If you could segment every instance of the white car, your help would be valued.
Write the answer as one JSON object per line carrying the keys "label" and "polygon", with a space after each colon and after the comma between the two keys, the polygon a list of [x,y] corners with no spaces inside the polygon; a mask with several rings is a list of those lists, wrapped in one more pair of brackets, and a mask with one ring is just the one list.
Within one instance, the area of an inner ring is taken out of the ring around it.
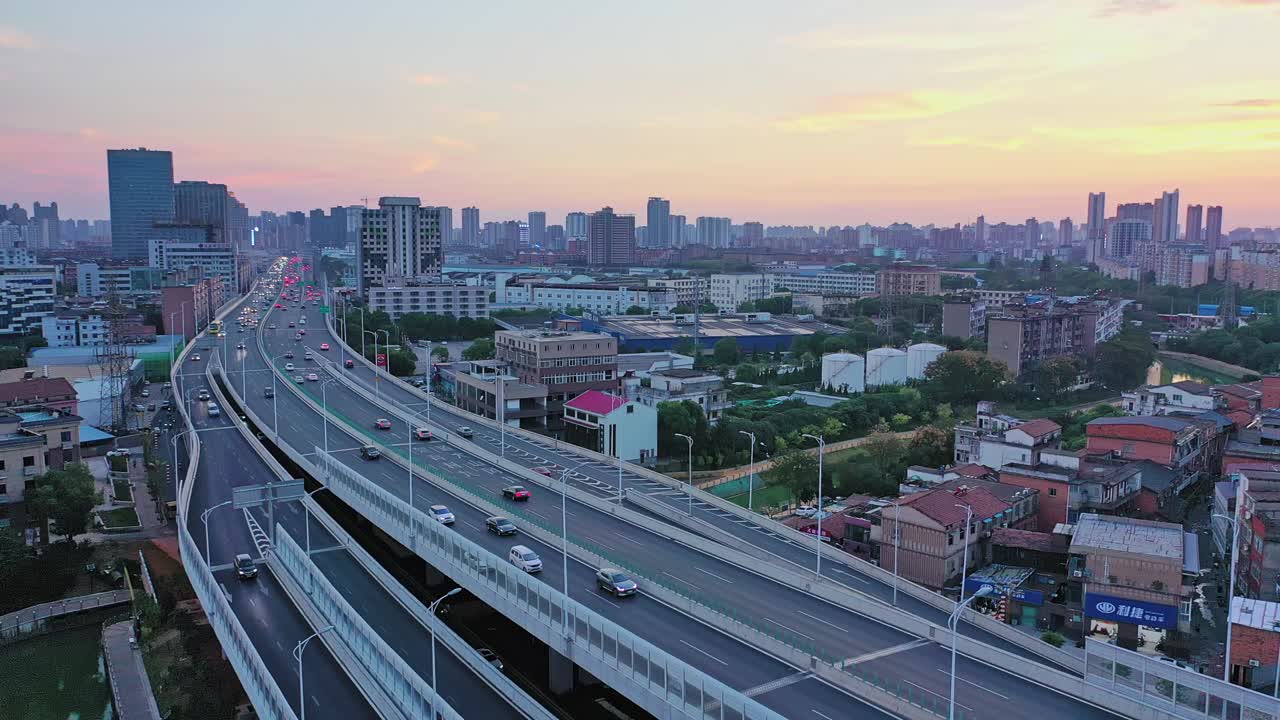
{"label": "white car", "polygon": [[319,380],[318,374],[314,373],[309,373],[306,377],[308,381],[315,382]]}
{"label": "white car", "polygon": [[295,365],[292,363],[286,363],[285,368],[285,370],[290,372],[295,370]]}
{"label": "white car", "polygon": [[293,378],[295,383],[298,384],[303,384],[304,382],[304,377],[300,375],[298,375]]}
{"label": "white car", "polygon": [[455,521],[454,514],[444,505],[437,504],[430,507],[429,512],[432,518],[444,525],[452,525]]}
{"label": "white car", "polygon": [[795,511],[795,515],[804,518],[812,518],[818,511],[812,507],[800,507]]}
{"label": "white car", "polygon": [[511,548],[508,557],[509,562],[528,573],[536,573],[542,571],[542,561],[536,553],[526,546],[522,545],[517,545]]}

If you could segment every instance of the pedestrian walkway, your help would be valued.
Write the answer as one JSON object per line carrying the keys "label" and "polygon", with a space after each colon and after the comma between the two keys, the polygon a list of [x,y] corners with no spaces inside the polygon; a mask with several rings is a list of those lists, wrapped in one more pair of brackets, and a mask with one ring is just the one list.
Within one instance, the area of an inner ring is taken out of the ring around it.
{"label": "pedestrian walkway", "polygon": [[141,649],[133,640],[133,620],[125,620],[106,627],[102,637],[103,650],[113,695],[116,717],[120,720],[159,720],[160,716],[153,692],[144,666]]}
{"label": "pedestrian walkway", "polygon": [[6,639],[29,632],[44,620],[64,615],[106,607],[128,602],[130,598],[128,590],[116,590],[112,591],[62,599],[29,607],[0,616],[0,638]]}

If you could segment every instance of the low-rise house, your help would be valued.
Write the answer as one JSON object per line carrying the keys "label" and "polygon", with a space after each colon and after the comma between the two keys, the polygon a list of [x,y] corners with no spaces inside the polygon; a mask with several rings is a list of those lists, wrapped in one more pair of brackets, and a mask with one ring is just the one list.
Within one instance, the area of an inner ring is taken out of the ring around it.
{"label": "low-rise house", "polygon": [[641,403],[600,391],[590,390],[563,404],[566,440],[595,451],[625,460],[643,463],[651,461],[657,456],[657,410]]}
{"label": "low-rise house", "polygon": [[1171,384],[1155,386],[1142,386],[1122,394],[1122,406],[1127,415],[1161,415],[1180,412],[1197,413],[1216,409],[1225,405],[1225,400],[1220,399],[1209,386],[1193,381],[1180,381]]}
{"label": "low-rise house", "polygon": [[0,409],[12,409],[38,405],[58,410],[66,410],[75,414],[78,406],[76,390],[70,381],[62,377],[34,377],[34,369],[26,372],[31,376],[15,382],[0,383]]}
{"label": "low-rise house", "polygon": [[1212,390],[1221,397],[1227,411],[1245,411],[1255,415],[1262,411],[1262,393],[1259,382],[1251,383],[1222,384],[1212,386]]}
{"label": "low-rise house", "polygon": [[1016,463],[1005,465],[1000,471],[1000,483],[1038,490],[1038,516],[1036,526],[1041,529],[1052,528],[1058,523],[1071,523],[1082,513],[1102,511],[1108,513],[1125,512],[1133,507],[1142,488],[1142,465],[1118,460],[1105,456],[1092,456],[1083,451],[1056,451],[1042,454],[1041,462],[1035,465]]}
{"label": "low-rise house", "polygon": [[507,372],[503,363],[495,360],[465,361],[453,365],[445,370],[451,377],[450,390],[453,404],[464,410],[497,421],[500,407],[502,420],[511,426],[540,431],[546,427],[546,410],[547,388],[543,385],[522,382]]}
{"label": "low-rise house", "polygon": [[[1030,525],[1036,521],[1031,502],[1010,504],[985,487],[956,482],[954,487],[941,487],[904,497],[868,516],[872,524],[871,537],[880,565],[888,570],[899,572],[902,577],[931,588],[957,587],[964,564],[966,540],[969,548],[968,563],[969,568],[980,567],[989,563],[991,531],[995,528]],[[966,532],[966,507],[972,509],[971,522]],[[895,526],[900,528],[897,533],[898,542],[895,549]]]}
{"label": "low-rise house", "polygon": [[650,373],[650,385],[638,387],[636,399],[647,406],[656,408],[659,402],[671,402],[692,401],[701,408],[709,424],[714,425],[720,421],[725,411],[733,405],[724,386],[723,378],[713,373],[699,370],[681,368],[657,370]]}
{"label": "low-rise house", "polygon": [[996,412],[994,403],[979,403],[978,415],[973,423],[961,423],[956,426],[954,460],[956,464],[978,463],[997,471],[1008,463],[1037,464],[1042,451],[1059,448],[1062,428],[1052,420],[1042,419],[1026,421]]}
{"label": "low-rise house", "polygon": [[1171,467],[1187,475],[1189,484],[1204,476],[1215,476],[1220,472],[1221,460],[1218,421],[1211,419],[1160,416],[1108,417],[1094,419],[1086,425],[1086,446],[1089,454],[1109,453],[1115,457],[1130,460],[1148,460]]}

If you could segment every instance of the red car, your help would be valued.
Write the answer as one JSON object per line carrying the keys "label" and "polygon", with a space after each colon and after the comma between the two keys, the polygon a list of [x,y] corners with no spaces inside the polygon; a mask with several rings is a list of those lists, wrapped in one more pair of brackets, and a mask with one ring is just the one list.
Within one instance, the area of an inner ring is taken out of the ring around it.
{"label": "red car", "polygon": [[318,347],[322,351],[326,351],[330,350],[330,345],[327,343],[323,343]]}
{"label": "red car", "polygon": [[541,475],[548,477],[552,477],[553,475],[551,468],[543,466],[541,467],[536,467],[532,468],[533,471]]}
{"label": "red car", "polygon": [[354,367],[354,363],[352,359],[347,359],[345,362],[345,367],[349,369],[353,368]]}
{"label": "red car", "polygon": [[508,498],[514,501],[526,501],[530,499],[531,495],[529,491],[521,485],[505,486],[502,491],[504,498]]}
{"label": "red car", "polygon": [[380,418],[375,421],[374,426],[376,429],[385,430],[389,430],[391,427],[391,423],[388,419]]}

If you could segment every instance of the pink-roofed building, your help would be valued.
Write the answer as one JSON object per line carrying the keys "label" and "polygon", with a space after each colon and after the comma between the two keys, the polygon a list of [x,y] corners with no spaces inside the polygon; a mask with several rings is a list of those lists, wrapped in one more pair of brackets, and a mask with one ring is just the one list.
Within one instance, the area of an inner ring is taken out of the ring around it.
{"label": "pink-roofed building", "polygon": [[611,456],[642,463],[650,461],[656,457],[657,441],[657,410],[627,398],[595,390],[589,390],[564,403],[565,439],[578,445]]}

